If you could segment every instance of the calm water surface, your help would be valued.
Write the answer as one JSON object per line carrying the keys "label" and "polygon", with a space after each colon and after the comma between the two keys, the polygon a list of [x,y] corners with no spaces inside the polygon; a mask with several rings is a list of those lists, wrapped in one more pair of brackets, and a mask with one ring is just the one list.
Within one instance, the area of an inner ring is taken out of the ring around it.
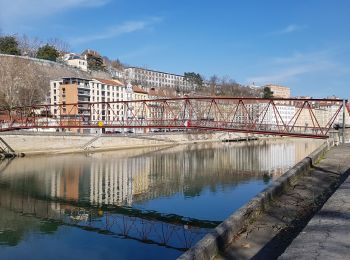
{"label": "calm water surface", "polygon": [[209,232],[219,223],[261,191],[272,181],[319,146],[322,141],[297,139],[278,141],[259,141],[248,143],[235,143],[201,144],[159,149],[147,149],[109,153],[23,158],[7,161],[0,161],[0,259],[175,259]]}

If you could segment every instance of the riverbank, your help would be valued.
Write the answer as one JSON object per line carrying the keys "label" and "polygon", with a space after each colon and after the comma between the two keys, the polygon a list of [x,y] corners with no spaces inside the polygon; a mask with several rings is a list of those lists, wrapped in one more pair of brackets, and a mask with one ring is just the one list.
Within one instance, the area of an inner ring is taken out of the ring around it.
{"label": "riverbank", "polygon": [[350,150],[348,146],[341,146],[333,148],[323,156],[328,148],[326,144],[299,163],[268,188],[254,198],[216,228],[214,233],[207,235],[194,247],[183,255],[180,259],[249,259],[253,258],[260,259],[274,259],[281,255],[291,242],[300,232],[310,219],[325,202],[339,185],[347,174],[346,170],[348,167],[346,162],[350,160]]}
{"label": "riverbank", "polygon": [[131,134],[125,135],[121,134],[117,135],[86,135],[59,133],[49,133],[17,132],[7,133],[1,135],[17,154],[23,154],[27,156],[50,154],[88,153],[101,152],[119,150],[158,147],[169,147],[177,145],[211,142],[234,141],[241,141],[257,139],[245,134],[237,133],[224,133],[220,132],[208,133],[156,133],[139,135]]}
{"label": "riverbank", "polygon": [[[311,220],[298,236],[293,241],[286,250],[279,258],[280,260],[295,259],[346,259],[349,257],[350,239],[349,235],[350,229],[350,219],[349,215],[350,209],[350,177],[348,177],[327,201],[322,208]],[[339,156],[343,156],[344,159],[349,159],[343,154],[339,154]],[[345,170],[349,166],[342,165],[341,167],[345,167],[341,170]]]}
{"label": "riverbank", "polygon": [[[114,151],[120,150],[159,147],[169,147],[177,145],[191,144],[211,142],[239,142],[261,140],[270,140],[274,141],[279,140],[287,140],[285,139],[295,140],[295,138],[275,136],[255,135],[245,133],[225,132],[212,132],[208,131],[196,132],[168,132],[140,134],[103,134],[99,135],[87,134],[81,134],[62,132],[44,132],[22,131],[14,131],[12,132],[3,132],[0,136],[6,143],[8,143],[13,151],[10,155],[21,156],[29,156],[53,154],[88,153]],[[331,132],[330,137],[338,143],[340,142],[340,136],[338,132]],[[346,136],[346,140],[350,140],[350,130]],[[0,149],[2,145],[0,139]]]}

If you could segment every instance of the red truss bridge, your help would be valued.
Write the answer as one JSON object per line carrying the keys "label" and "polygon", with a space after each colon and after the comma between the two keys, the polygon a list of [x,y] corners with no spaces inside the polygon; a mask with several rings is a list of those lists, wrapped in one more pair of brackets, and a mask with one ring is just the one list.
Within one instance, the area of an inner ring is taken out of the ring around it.
{"label": "red truss bridge", "polygon": [[350,111],[347,100],[331,99],[272,99],[250,98],[206,97],[183,97],[179,98],[124,101],[66,103],[51,105],[37,105],[4,109],[0,109],[0,132],[17,130],[34,129],[45,129],[49,128],[59,130],[68,129],[74,131],[81,129],[101,128],[110,131],[137,129],[145,129],[140,131],[158,131],[164,129],[193,129],[213,131],[222,131],[312,138],[327,138],[330,131],[335,124],[341,124],[348,119]]}

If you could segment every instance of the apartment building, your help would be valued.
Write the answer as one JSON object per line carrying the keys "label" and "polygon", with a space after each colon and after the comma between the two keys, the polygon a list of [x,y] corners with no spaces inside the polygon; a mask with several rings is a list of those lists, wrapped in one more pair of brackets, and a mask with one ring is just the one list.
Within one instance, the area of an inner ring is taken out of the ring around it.
{"label": "apartment building", "polygon": [[[324,127],[328,128],[332,124],[343,124],[343,115],[341,110],[339,110],[339,105],[335,104],[331,104],[321,103],[318,107],[313,107],[313,113],[317,120],[311,117],[310,111],[306,107],[301,111],[299,116],[297,120],[297,125],[304,127],[313,127],[317,128],[320,127]],[[350,122],[349,114],[345,112],[345,123]],[[333,116],[338,115],[335,117]]]}
{"label": "apartment building", "polygon": [[175,74],[146,69],[137,67],[130,67],[125,69],[125,79],[131,82],[135,82],[144,86],[159,87],[180,88],[182,89],[186,87],[184,76]]}
{"label": "apartment building", "polygon": [[[284,124],[290,125],[293,124],[294,117],[296,110],[295,106],[293,105],[281,104],[277,104],[276,107],[277,111],[273,111],[273,107],[269,108],[268,115],[267,117],[270,118],[272,126],[273,125],[277,125],[281,126]],[[278,110],[278,114],[277,112]]]}
{"label": "apartment building", "polygon": [[[56,118],[60,118],[61,121],[68,125],[76,126],[82,124],[90,119],[90,110],[87,104],[82,104],[78,106],[70,105],[81,102],[90,102],[90,88],[89,84],[90,80],[82,78],[60,78],[62,79],[54,80],[50,81],[49,103],[54,106],[51,106],[51,114]],[[62,106],[55,106],[58,104],[62,104]]]}
{"label": "apartment building", "polygon": [[[276,106],[274,107],[265,102],[245,101],[245,107],[242,105],[238,106],[235,112],[235,117],[233,123],[244,124],[252,121],[257,123],[262,124],[262,129],[271,130],[278,130],[278,125],[283,127],[283,124],[293,124],[294,120],[295,120],[294,116],[296,112],[296,107],[290,102],[286,104],[282,102],[274,105]],[[224,114],[230,111],[230,108],[232,114],[232,107],[228,105],[228,108],[224,110]]]}
{"label": "apartment building", "polygon": [[290,98],[291,96],[291,91],[289,87],[281,86],[279,85],[269,84],[264,86],[265,87],[269,87],[270,89],[273,93],[273,97],[278,98]]}
{"label": "apartment building", "polygon": [[[102,103],[104,102],[123,101],[126,97],[124,84],[116,80],[97,79],[71,78],[64,78],[56,80],[50,80],[50,91],[48,103],[51,103],[51,113],[54,117],[65,121],[66,125],[72,123],[72,125],[88,123],[91,124],[102,122],[104,124],[110,124],[119,120],[123,120],[124,116],[124,110],[123,105],[118,103],[112,104]],[[99,104],[89,105],[87,102],[102,102]],[[84,132],[99,131],[101,130],[91,130],[85,129]],[[81,102],[78,106],[68,104],[75,104]],[[64,104],[61,106],[54,106],[58,104]],[[79,129],[71,131],[79,132]]]}
{"label": "apartment building", "polygon": [[89,82],[90,88],[90,102],[102,102],[99,104],[95,104],[92,111],[91,118],[92,121],[101,121],[107,123],[107,124],[112,122],[119,121],[123,120],[124,116],[124,108],[121,103],[117,103],[107,104],[103,102],[123,101],[125,97],[126,93],[126,89],[123,83],[117,80],[109,80],[105,79],[95,78]]}
{"label": "apartment building", "polygon": [[[125,112],[125,116],[126,120],[131,120],[130,124],[131,123],[138,119],[143,120],[147,119],[148,115],[148,107],[142,102],[133,102],[128,104],[126,109]],[[148,92],[140,86],[133,85],[129,82],[126,87],[126,101],[132,101],[147,100],[148,98]],[[149,130],[145,129],[131,128],[126,130],[129,132],[142,133],[144,133]]]}

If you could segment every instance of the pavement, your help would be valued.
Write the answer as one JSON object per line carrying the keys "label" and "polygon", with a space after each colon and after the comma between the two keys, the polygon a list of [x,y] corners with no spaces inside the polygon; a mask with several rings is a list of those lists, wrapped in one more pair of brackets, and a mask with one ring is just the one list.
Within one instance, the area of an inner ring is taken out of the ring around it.
{"label": "pavement", "polygon": [[331,149],[319,163],[315,165],[308,175],[301,177],[293,187],[282,194],[277,200],[273,201],[271,205],[256,221],[252,223],[229,245],[214,258],[218,259],[295,259],[350,259],[350,179],[349,175],[350,169],[350,145],[346,144]]}
{"label": "pavement", "polygon": [[350,259],[350,176],[345,181],[327,201],[319,212],[312,218],[303,230],[279,258],[284,260],[289,259],[296,259],[300,260],[305,259]]}

